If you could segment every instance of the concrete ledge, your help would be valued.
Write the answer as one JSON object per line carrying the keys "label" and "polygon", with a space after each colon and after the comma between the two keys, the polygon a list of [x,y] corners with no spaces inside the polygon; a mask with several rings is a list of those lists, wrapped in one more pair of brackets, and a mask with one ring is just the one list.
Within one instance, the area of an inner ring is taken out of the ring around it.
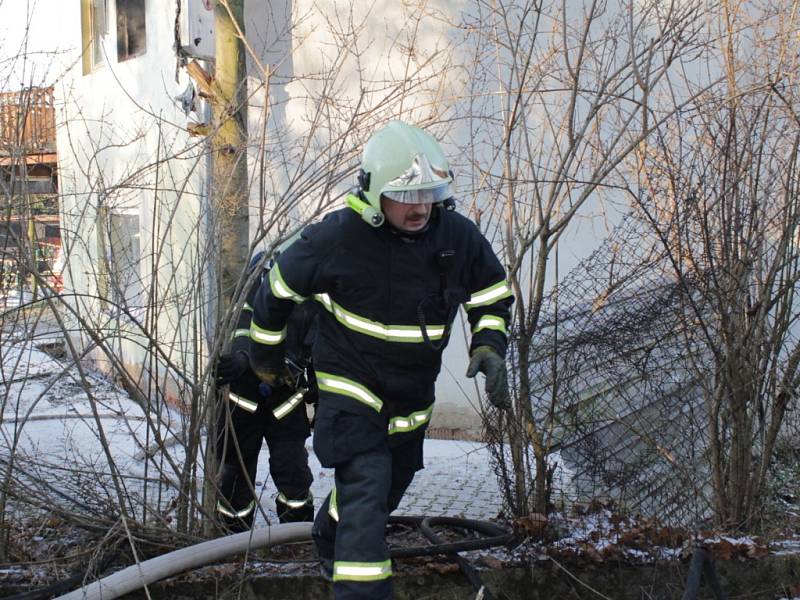
{"label": "concrete ledge", "polygon": [[[598,593],[614,600],[675,600],[682,596],[689,563],[675,562],[638,566],[614,563],[590,564],[557,564],[550,560],[525,568],[480,570],[480,577],[497,597],[502,593],[511,600],[548,600],[574,598],[599,598]],[[311,600],[332,598],[330,584],[317,576],[236,576],[229,573],[218,577],[208,573],[183,575],[149,587],[152,600],[234,599],[251,600],[266,598],[273,600]],[[754,600],[774,600],[790,596],[789,587],[800,584],[800,555],[773,556],[757,560],[717,562],[717,568],[725,592],[731,597],[742,596]],[[441,574],[418,567],[409,570],[400,562],[395,579],[395,600],[418,600],[422,598],[441,600],[475,599],[476,593],[459,572]],[[127,600],[144,599],[148,596],[143,591],[123,596]],[[698,598],[709,599],[713,597],[704,582]],[[4,596],[13,590],[2,590]]]}

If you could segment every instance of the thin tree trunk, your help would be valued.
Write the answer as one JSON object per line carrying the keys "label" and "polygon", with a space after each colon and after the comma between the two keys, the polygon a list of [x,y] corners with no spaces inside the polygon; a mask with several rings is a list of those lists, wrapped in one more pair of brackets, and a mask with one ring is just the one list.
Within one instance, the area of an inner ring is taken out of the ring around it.
{"label": "thin tree trunk", "polygon": [[[215,70],[216,97],[213,107],[214,136],[212,140],[213,162],[212,198],[219,220],[219,258],[220,262],[219,281],[221,293],[218,305],[221,317],[231,307],[237,283],[247,264],[249,243],[247,170],[246,172],[247,109],[245,46],[239,32],[244,35],[244,0],[218,0],[215,4],[216,55]],[[204,412],[209,442],[206,446],[203,504],[206,514],[213,514],[216,495],[216,477],[218,470],[216,455],[216,411],[214,406],[207,406]],[[193,393],[193,404],[201,402],[202,395]],[[215,393],[204,396],[212,401],[218,398]]]}
{"label": "thin tree trunk", "polygon": [[215,79],[218,92],[222,95],[214,104],[213,173],[212,193],[221,220],[220,260],[221,266],[220,281],[223,293],[223,312],[228,307],[237,282],[246,265],[249,239],[248,230],[248,191],[246,166],[247,116],[246,73],[244,45],[236,30],[244,32],[243,14],[244,0],[218,0],[215,7],[216,49]]}

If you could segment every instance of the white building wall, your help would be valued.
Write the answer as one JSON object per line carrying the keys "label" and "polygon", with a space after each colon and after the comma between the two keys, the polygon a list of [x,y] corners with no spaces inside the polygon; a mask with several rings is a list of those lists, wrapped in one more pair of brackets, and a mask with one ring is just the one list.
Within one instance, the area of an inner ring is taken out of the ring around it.
{"label": "white building wall", "polygon": [[[247,49],[260,59],[248,58],[251,142],[248,154],[252,224],[265,209],[267,215],[291,201],[288,220],[296,224],[320,207],[342,206],[341,195],[354,180],[335,181],[357,167],[360,149],[374,125],[394,117],[425,124],[441,138],[455,168],[457,192],[474,194],[474,184],[466,160],[455,147],[471,140],[465,124],[459,120],[458,103],[472,88],[468,68],[472,49],[463,44],[462,32],[449,25],[469,3],[429,0],[421,13],[416,6],[382,0],[362,10],[348,3],[281,0],[277,2],[246,2]],[[198,288],[197,272],[204,269],[201,240],[208,223],[202,211],[207,169],[202,138],[188,136],[185,126],[202,115],[185,116],[173,100],[190,82],[183,69],[177,69],[174,51],[175,1],[147,0],[147,48],[144,54],[119,64],[116,59],[114,0],[109,0],[109,31],[105,39],[106,63],[84,76],[79,55],[81,32],[79,3],[39,0],[37,10],[56,16],[59,26],[32,30],[36,40],[51,36],[67,69],[56,85],[60,124],[58,139],[66,234],[73,254],[70,282],[92,319],[109,319],[95,300],[98,257],[96,210],[99,199],[114,209],[139,214],[142,290],[153,289],[153,273],[158,273],[159,297],[167,303],[158,316],[159,334],[176,349],[191,353],[198,343],[192,310],[209,310]],[[435,426],[476,428],[478,385],[465,377],[468,341],[460,315],[438,381]],[[342,158],[327,190],[321,183],[312,192],[288,191],[300,168],[309,162]],[[596,243],[600,236],[582,234],[570,240],[561,253],[561,275]],[[143,339],[132,335],[120,349],[130,362],[141,362]],[[173,157],[155,169],[155,157]],[[36,18],[33,23],[51,23],[51,19]],[[206,299],[214,299],[211,290],[203,290]],[[460,209],[469,210],[471,196]],[[261,87],[268,75],[268,88]]]}
{"label": "white building wall", "polygon": [[[173,51],[175,6],[173,2],[146,1],[146,45],[144,53],[121,62],[117,61],[115,1],[108,1],[108,33],[102,39],[104,62],[85,75],[78,56],[63,79],[56,84],[59,160],[65,247],[69,253],[68,290],[76,294],[78,313],[94,329],[118,328],[123,332],[116,354],[135,372],[144,365],[148,343],[137,322],[151,328],[176,364],[191,368],[192,358],[200,349],[201,332],[190,312],[204,307],[198,283],[205,266],[198,256],[197,236],[204,228],[200,219],[205,183],[205,148],[201,138],[190,137],[185,129],[188,119],[173,98],[185,89],[189,80],[183,69],[176,71],[176,59]],[[103,292],[104,264],[110,257],[109,238],[104,249],[98,242],[98,226],[109,221],[97,220],[100,206],[110,213],[138,218],[138,230],[134,227],[126,233],[138,239],[139,259],[128,278],[136,282],[133,295],[122,309],[95,300],[99,292]],[[81,41],[81,17],[77,1],[61,23],[64,30],[79,48]],[[145,310],[154,298],[156,310]]]}

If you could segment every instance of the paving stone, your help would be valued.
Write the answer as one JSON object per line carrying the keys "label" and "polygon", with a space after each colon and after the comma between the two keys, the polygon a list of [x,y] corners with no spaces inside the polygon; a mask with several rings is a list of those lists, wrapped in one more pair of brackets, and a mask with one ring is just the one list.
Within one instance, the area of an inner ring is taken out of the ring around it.
{"label": "paving stone", "polygon": [[[471,518],[486,519],[495,517],[502,508],[501,498],[487,449],[480,443],[446,440],[425,440],[425,468],[417,473],[395,514],[445,516],[467,516]],[[312,491],[318,508],[334,485],[333,469],[322,468],[315,456],[309,439],[307,443],[311,470],[314,475]],[[259,460],[259,478],[266,478],[262,491],[261,503],[270,521],[275,520],[274,501],[277,491],[268,475],[268,453],[265,445]]]}

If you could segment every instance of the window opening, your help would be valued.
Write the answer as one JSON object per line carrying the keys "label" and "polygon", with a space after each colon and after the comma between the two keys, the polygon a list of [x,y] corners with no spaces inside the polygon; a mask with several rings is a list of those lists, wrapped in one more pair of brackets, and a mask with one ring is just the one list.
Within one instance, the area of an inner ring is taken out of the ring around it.
{"label": "window opening", "polygon": [[82,61],[84,74],[88,74],[95,68],[105,62],[102,44],[102,39],[108,33],[106,0],[81,0]]}
{"label": "window opening", "polygon": [[117,304],[130,308],[138,304],[141,292],[141,279],[139,274],[140,250],[139,216],[135,214],[116,213],[111,212],[109,222],[110,269],[112,296]]}
{"label": "window opening", "polygon": [[144,53],[146,48],[145,4],[145,0],[116,0],[117,30],[117,57],[119,63]]}

